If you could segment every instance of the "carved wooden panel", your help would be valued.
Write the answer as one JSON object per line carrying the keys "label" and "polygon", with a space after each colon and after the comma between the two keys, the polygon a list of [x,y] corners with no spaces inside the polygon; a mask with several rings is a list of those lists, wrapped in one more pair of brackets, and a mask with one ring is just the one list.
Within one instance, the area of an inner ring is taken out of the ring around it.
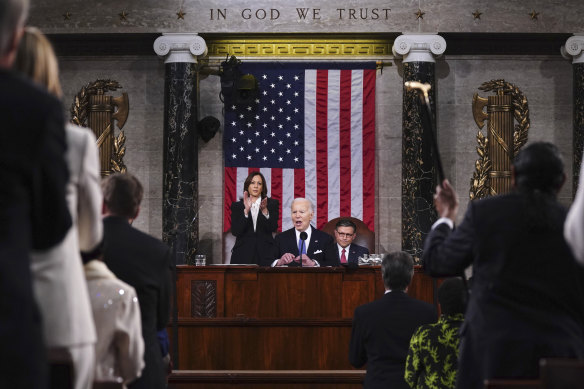
{"label": "carved wooden panel", "polygon": [[195,318],[212,318],[217,317],[217,282],[214,280],[193,280],[191,283],[191,316]]}

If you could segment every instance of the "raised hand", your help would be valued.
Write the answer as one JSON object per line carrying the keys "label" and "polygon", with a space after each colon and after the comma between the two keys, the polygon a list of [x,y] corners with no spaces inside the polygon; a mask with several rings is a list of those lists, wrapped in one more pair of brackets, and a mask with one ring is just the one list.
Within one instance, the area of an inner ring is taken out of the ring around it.
{"label": "raised hand", "polygon": [[437,211],[440,217],[445,217],[455,221],[457,215],[459,204],[458,197],[454,189],[451,185],[448,180],[444,180],[442,187],[438,186],[436,188],[436,193],[434,196],[434,203]]}
{"label": "raised hand", "polygon": [[244,196],[243,198],[244,210],[245,213],[247,216],[252,205],[252,200],[247,191],[244,191]]}
{"label": "raised hand", "polygon": [[295,256],[291,253],[285,253],[278,261],[276,264],[278,266],[282,266],[287,265],[290,263],[295,260]]}
{"label": "raised hand", "polygon": [[266,216],[268,215],[267,202],[267,197],[266,197],[264,198],[263,198],[260,204],[260,209],[262,213]]}

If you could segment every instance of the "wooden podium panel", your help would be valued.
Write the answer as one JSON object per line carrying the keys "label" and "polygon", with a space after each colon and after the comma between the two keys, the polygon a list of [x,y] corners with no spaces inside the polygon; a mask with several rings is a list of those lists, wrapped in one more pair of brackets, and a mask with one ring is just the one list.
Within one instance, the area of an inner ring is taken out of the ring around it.
{"label": "wooden podium panel", "polygon": [[[353,312],[356,307],[381,297],[384,292],[379,266],[361,267],[357,269],[333,268],[269,268],[241,265],[231,265],[198,267],[182,265],[177,267],[178,347],[178,365],[181,370],[327,370],[352,369],[348,361],[348,352]],[[432,279],[417,271],[408,293],[413,297],[433,303],[435,286]]]}

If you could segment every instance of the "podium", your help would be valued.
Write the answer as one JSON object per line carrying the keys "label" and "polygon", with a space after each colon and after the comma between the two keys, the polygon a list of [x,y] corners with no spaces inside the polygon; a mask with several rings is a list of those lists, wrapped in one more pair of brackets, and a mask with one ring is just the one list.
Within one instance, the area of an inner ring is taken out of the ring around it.
{"label": "podium", "polygon": [[[348,354],[353,312],[356,307],[381,297],[385,293],[379,266],[364,266],[357,269],[348,269],[343,267],[321,268],[268,268],[245,265],[223,265],[199,267],[179,265],[177,269],[178,349],[178,365],[181,370],[212,371],[278,371],[282,370],[321,371],[354,370],[348,362]],[[436,282],[416,268],[408,295],[434,304]]]}

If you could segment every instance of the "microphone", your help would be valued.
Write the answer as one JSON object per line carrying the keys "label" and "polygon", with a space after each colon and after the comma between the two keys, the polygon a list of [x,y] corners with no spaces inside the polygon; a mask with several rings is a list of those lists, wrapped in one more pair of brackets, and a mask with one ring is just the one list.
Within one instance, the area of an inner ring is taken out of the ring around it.
{"label": "microphone", "polygon": [[301,268],[303,266],[302,255],[303,250],[305,247],[305,242],[308,236],[306,232],[304,231],[302,232],[301,232],[299,237],[300,237],[301,242],[300,253],[299,252],[300,258],[300,264]]}

